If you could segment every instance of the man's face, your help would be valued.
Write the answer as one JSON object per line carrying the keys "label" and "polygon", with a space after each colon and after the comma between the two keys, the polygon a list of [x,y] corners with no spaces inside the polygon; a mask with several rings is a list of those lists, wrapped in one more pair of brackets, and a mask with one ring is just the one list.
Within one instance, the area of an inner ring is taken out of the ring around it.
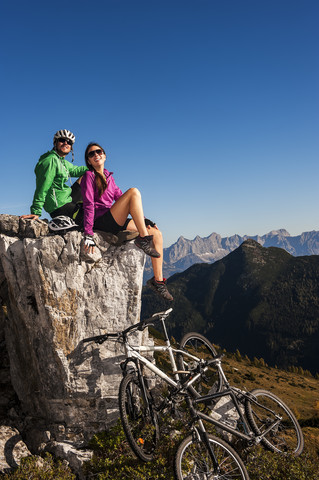
{"label": "man's face", "polygon": [[55,149],[59,156],[65,157],[71,150],[71,147],[72,143],[69,139],[61,138],[59,138],[55,143]]}

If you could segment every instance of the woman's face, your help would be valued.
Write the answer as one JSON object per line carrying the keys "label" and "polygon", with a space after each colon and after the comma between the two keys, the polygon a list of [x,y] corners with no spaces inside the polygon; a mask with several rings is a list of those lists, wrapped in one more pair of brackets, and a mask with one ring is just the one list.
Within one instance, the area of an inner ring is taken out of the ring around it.
{"label": "woman's face", "polygon": [[90,165],[95,169],[99,169],[104,166],[105,160],[106,160],[106,156],[102,149],[98,146],[96,145],[92,145],[89,149],[87,155],[87,160]]}

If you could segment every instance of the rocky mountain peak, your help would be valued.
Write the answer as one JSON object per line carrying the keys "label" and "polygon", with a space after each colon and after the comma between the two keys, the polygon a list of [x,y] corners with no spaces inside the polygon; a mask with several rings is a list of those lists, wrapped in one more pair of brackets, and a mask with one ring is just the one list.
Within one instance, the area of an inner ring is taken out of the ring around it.
{"label": "rocky mountain peak", "polygon": [[273,230],[266,235],[271,236],[279,236],[286,237],[284,236],[290,237],[290,235],[288,231],[284,229],[280,229],[278,230]]}
{"label": "rocky mountain peak", "polygon": [[[182,237],[173,245],[164,249],[164,276],[167,278],[176,273],[182,272],[195,263],[213,263],[224,257],[237,248],[244,242],[249,239],[256,241],[261,245],[267,247],[272,246],[285,249],[289,253],[295,256],[310,255],[319,255],[319,231],[305,232],[298,236],[291,236],[287,230],[283,229],[278,229],[261,236],[260,235],[250,236],[247,235],[241,236],[237,234],[229,237],[222,237],[218,234],[214,232],[207,237],[196,236],[193,240],[188,240]],[[151,263],[147,258],[144,276],[144,282],[152,276]]]}

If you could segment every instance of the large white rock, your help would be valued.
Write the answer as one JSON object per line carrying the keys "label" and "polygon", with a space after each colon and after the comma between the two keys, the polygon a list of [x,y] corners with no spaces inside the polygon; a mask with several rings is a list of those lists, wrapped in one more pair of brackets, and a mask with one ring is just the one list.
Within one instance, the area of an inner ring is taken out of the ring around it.
{"label": "large white rock", "polygon": [[[64,236],[47,234],[47,225],[36,226],[30,233],[30,227],[16,217],[0,215],[0,285],[0,292],[7,291],[7,298],[1,300],[6,304],[8,317],[5,323],[5,337],[10,360],[11,380],[26,415],[38,430],[49,431],[52,440],[78,442],[91,436],[94,432],[107,428],[118,415],[117,405],[119,383],[121,379],[120,362],[124,357],[122,345],[113,341],[108,341],[101,345],[81,343],[84,338],[106,332],[119,331],[139,321],[143,270],[145,255],[131,242],[120,247],[110,246],[100,235],[96,235],[97,247],[94,255],[87,256],[81,248],[81,233],[72,231]],[[26,238],[26,229],[30,238]]]}

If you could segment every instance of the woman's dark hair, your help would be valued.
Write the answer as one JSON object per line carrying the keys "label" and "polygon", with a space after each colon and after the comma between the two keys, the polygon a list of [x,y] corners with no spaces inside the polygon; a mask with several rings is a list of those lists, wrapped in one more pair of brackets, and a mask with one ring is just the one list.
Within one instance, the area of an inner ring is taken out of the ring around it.
{"label": "woman's dark hair", "polygon": [[88,162],[88,155],[89,151],[92,146],[95,146],[101,149],[105,155],[105,153],[104,149],[96,142],[90,142],[86,148],[85,153],[85,160],[86,164],[89,169],[90,170],[94,172],[95,176],[96,183],[100,198],[107,188],[107,182],[104,176],[102,175],[94,169],[92,165]]}

